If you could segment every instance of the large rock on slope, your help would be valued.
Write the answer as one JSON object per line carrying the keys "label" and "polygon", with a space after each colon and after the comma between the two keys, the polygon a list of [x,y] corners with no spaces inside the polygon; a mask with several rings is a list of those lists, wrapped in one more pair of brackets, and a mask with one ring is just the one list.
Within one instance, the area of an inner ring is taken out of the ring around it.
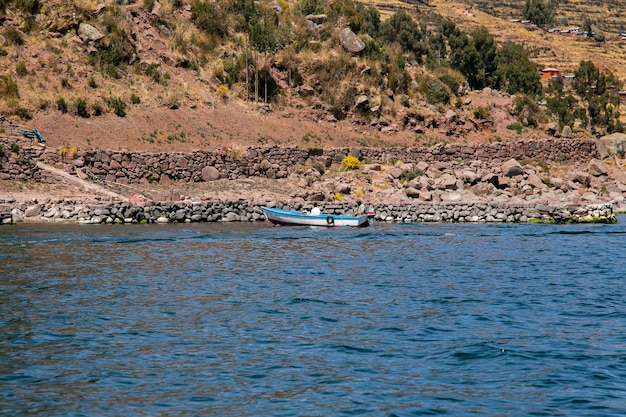
{"label": "large rock on slope", "polygon": [[352,54],[359,54],[365,49],[365,45],[358,37],[350,28],[344,28],[339,35],[339,39],[341,44],[346,50]]}

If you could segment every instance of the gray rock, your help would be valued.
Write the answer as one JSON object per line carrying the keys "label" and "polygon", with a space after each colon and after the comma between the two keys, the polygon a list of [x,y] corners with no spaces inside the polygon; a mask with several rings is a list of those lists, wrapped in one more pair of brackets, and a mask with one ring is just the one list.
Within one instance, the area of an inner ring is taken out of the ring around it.
{"label": "gray rock", "polygon": [[551,122],[546,125],[546,132],[554,136],[558,136],[559,128],[559,124],[555,122]]}
{"label": "gray rock", "polygon": [[306,16],[306,20],[312,22],[317,25],[321,25],[327,21],[327,15],[325,14],[319,14],[315,15],[311,14]]}
{"label": "gray rock", "polygon": [[361,110],[367,110],[369,106],[369,99],[366,94],[361,94],[356,98],[354,107]]}
{"label": "gray rock", "polygon": [[599,160],[594,158],[588,164],[588,171],[591,175],[596,176],[600,176],[607,175],[607,169],[603,162]]}
{"label": "gray rock", "polygon": [[404,171],[401,167],[392,167],[388,172],[391,178],[395,179],[399,179],[402,175]]}
{"label": "gray rock", "polygon": [[622,133],[614,133],[609,135],[601,137],[598,141],[598,150],[601,158],[604,159],[611,157],[617,156],[621,158],[624,158],[626,150],[626,134]]}
{"label": "gray rock", "polygon": [[439,180],[442,189],[450,190],[454,190],[457,189],[457,178],[453,175],[445,172]]}
{"label": "gray rock", "polygon": [[561,137],[566,138],[571,138],[572,136],[572,131],[571,127],[566,125],[567,126],[564,126],[562,131],[561,133]]}
{"label": "gray rock", "polygon": [[40,215],[42,207],[40,204],[39,204],[28,206],[24,213],[24,217],[28,218],[31,217],[35,217]]}
{"label": "gray rock", "polygon": [[203,181],[208,182],[217,180],[220,178],[220,174],[218,170],[215,167],[211,166],[207,166],[202,169],[201,177],[202,176]]}
{"label": "gray rock", "polygon": [[523,174],[523,169],[521,165],[515,159],[511,159],[502,164],[501,168],[502,174],[508,177],[512,177]]}
{"label": "gray rock", "polygon": [[365,45],[351,29],[346,27],[341,31],[339,35],[339,39],[341,44],[346,50],[352,54],[358,54],[365,49]]}
{"label": "gray rock", "polygon": [[415,188],[411,187],[408,187],[405,191],[407,197],[412,198],[419,198],[421,193],[420,192],[420,191]]}
{"label": "gray rock", "polygon": [[105,36],[100,31],[93,26],[89,24],[85,23],[80,23],[78,30],[78,36],[84,41],[88,41],[93,42],[101,39]]}
{"label": "gray rock", "polygon": [[458,115],[451,109],[447,111],[445,115],[445,118],[448,123],[457,123],[458,121]]}
{"label": "gray rock", "polygon": [[542,188],[544,185],[541,179],[538,175],[534,174],[530,174],[528,177],[527,182],[530,185],[535,188]]}

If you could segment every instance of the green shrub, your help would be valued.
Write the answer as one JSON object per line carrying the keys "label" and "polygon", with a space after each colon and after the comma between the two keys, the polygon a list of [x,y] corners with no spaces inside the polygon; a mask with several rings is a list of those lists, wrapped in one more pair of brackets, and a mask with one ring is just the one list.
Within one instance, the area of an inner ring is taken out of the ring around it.
{"label": "green shrub", "polygon": [[360,163],[359,159],[353,156],[349,155],[345,157],[344,157],[341,163],[341,166],[343,170],[356,170],[360,169]]}
{"label": "green shrub", "polygon": [[144,7],[145,7],[148,12],[152,12],[154,8],[155,4],[155,0],[143,0]]}
{"label": "green shrub", "polygon": [[16,64],[16,72],[18,76],[23,77],[27,75],[28,75],[28,70],[26,64],[22,61],[21,61]]}
{"label": "green shrub", "polygon": [[420,88],[425,97],[426,101],[430,104],[448,104],[450,101],[450,90],[447,85],[438,79],[433,77],[426,77],[422,82]]}
{"label": "green shrub", "polygon": [[70,89],[71,87],[71,86],[69,82],[68,78],[64,77],[62,78],[61,79],[61,85],[63,88]]}
{"label": "green shrub", "polygon": [[417,170],[404,170],[401,175],[399,179],[400,183],[405,184],[403,183],[409,182],[417,177],[422,176],[424,172]]}
{"label": "green shrub", "polygon": [[134,93],[133,93],[130,98],[130,100],[133,105],[140,104],[141,100],[139,96],[138,96]]}
{"label": "green shrub", "polygon": [[99,102],[97,102],[92,105],[92,108],[94,116],[99,116],[103,114],[104,112],[104,110],[102,104]]}
{"label": "green shrub", "polygon": [[24,44],[24,40],[21,34],[16,28],[9,26],[4,31],[4,35],[6,39],[8,44],[18,46],[20,46]]}
{"label": "green shrub", "polygon": [[[539,124],[544,122],[546,118],[544,113],[535,100],[528,96],[523,94],[516,94],[514,101],[516,115],[519,121],[526,123],[530,126],[537,127]],[[580,120],[587,120],[584,117]]]}
{"label": "green shrub", "polygon": [[410,101],[408,96],[407,95],[403,95],[400,97],[400,101],[401,105],[407,108],[411,107],[410,106]]}
{"label": "green shrub", "polygon": [[513,123],[515,124],[510,124],[505,127],[509,130],[513,130],[520,134],[522,133],[523,127],[522,125],[518,123]]}
{"label": "green shrub", "polygon": [[122,17],[122,12],[118,5],[105,9],[106,13],[102,18],[103,32],[107,33],[106,42],[99,43],[99,49],[94,53],[89,55],[89,60],[92,65],[100,68],[102,72],[116,79],[120,78],[118,67],[127,64],[135,54],[134,47],[130,42],[129,37],[125,30],[119,26],[119,22],[124,21]]}
{"label": "green shrub", "polygon": [[0,159],[4,158],[5,154],[5,151],[3,146],[1,144],[0,147]]}
{"label": "green shrub", "polygon": [[224,10],[216,3],[210,3],[198,0],[195,0],[192,4],[191,10],[192,14],[192,20],[198,28],[209,35],[216,36],[223,39],[228,33],[228,17]]}
{"label": "green shrub", "polygon": [[68,107],[65,99],[63,98],[65,97],[59,97],[57,100],[57,109],[63,113],[67,113],[68,111]]}
{"label": "green shrub", "polygon": [[14,153],[18,153],[20,148],[19,149],[19,145],[15,143],[12,143],[10,147],[11,152]]}
{"label": "green shrub", "polygon": [[143,66],[143,73],[151,78],[158,84],[165,85],[169,78],[169,74],[158,65],[156,64],[150,64]]}
{"label": "green shrub", "polygon": [[116,115],[120,117],[125,117],[126,115],[126,103],[120,98],[114,98],[112,97],[106,100],[109,107],[113,110]]}
{"label": "green shrub", "polygon": [[86,100],[82,99],[83,98],[78,98],[75,103],[77,115],[80,117],[87,118],[91,117],[88,111],[87,104]]}
{"label": "green shrub", "polygon": [[17,107],[15,110],[15,114],[24,120],[30,120],[32,119],[32,115],[28,109],[21,107]]}
{"label": "green shrub", "polygon": [[15,3],[15,7],[24,13],[27,14],[33,15],[38,13],[41,7],[41,0],[17,0],[13,3]]}
{"label": "green shrub", "polygon": [[479,106],[474,109],[473,114],[475,119],[480,120],[484,120],[490,117],[490,110],[488,107],[484,106]]}
{"label": "green shrub", "polygon": [[88,86],[93,89],[98,88],[98,84],[97,83],[93,77],[94,76],[91,76],[88,81]]}
{"label": "green shrub", "polygon": [[0,96],[18,98],[19,96],[19,91],[18,86],[15,80],[11,76],[7,75],[0,76]]}
{"label": "green shrub", "polygon": [[446,85],[447,85],[451,92],[456,95],[459,92],[462,85],[466,84],[465,77],[459,72],[455,70],[448,68],[441,68],[436,71],[436,75],[438,79],[442,81]]}

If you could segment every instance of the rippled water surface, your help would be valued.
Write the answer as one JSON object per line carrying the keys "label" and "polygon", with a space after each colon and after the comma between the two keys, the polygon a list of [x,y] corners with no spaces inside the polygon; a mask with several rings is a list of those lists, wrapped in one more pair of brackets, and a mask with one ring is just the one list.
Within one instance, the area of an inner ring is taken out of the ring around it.
{"label": "rippled water surface", "polygon": [[204,415],[247,416],[406,416],[410,415],[569,416],[626,416],[626,218],[620,216],[617,225],[554,225],[382,224],[363,230],[271,227],[266,224],[129,226],[21,225],[0,227],[0,414],[59,416],[171,416]]}

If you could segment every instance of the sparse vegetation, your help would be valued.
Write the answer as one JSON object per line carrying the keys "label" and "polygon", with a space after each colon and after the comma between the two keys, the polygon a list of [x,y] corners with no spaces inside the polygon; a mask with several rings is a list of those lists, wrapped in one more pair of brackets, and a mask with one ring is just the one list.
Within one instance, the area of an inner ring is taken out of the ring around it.
{"label": "sparse vegetation", "polygon": [[25,62],[21,61],[19,61],[16,65],[15,67],[16,73],[19,77],[24,77],[28,75],[28,70],[26,65]]}
{"label": "sparse vegetation", "polygon": [[68,107],[65,98],[61,96],[56,100],[57,108],[61,113],[67,113],[68,111]]}
{"label": "sparse vegetation", "polygon": [[58,152],[61,159],[62,160],[74,159],[76,156],[78,152],[78,148],[75,146],[65,145],[60,147]]}
{"label": "sparse vegetation", "polygon": [[81,98],[77,98],[75,104],[76,110],[76,114],[80,117],[84,118],[88,118],[90,117],[86,100],[85,100]]}
{"label": "sparse vegetation", "polygon": [[7,75],[2,75],[0,78],[0,96],[8,97],[13,98],[19,98],[19,89],[17,84],[15,80],[11,76]]}
{"label": "sparse vegetation", "polygon": [[115,114],[120,117],[125,117],[126,115],[126,104],[121,98],[117,97],[109,97],[106,101],[110,109],[112,109]]}
{"label": "sparse vegetation", "polygon": [[18,106],[15,110],[15,115],[19,117],[24,120],[31,120],[32,116],[31,112],[27,109],[23,107]]}
{"label": "sparse vegetation", "polygon": [[[606,42],[621,48],[610,36],[624,30],[613,23],[617,17],[597,18],[598,5],[588,5],[595,15],[572,15],[578,4],[563,10],[563,17],[555,17],[556,3],[551,0],[526,0],[522,2],[474,2],[475,6],[496,16],[493,24],[475,18],[470,26],[460,18],[454,23],[438,13],[448,6],[427,7],[420,1],[408,8],[386,10],[383,20],[377,8],[348,0],[333,1],[303,0],[294,5],[279,0],[283,12],[277,13],[264,2],[237,0],[209,2],[202,0],[167,0],[160,3],[159,19],[145,20],[159,28],[154,51],[172,59],[152,61],[134,47],[141,44],[132,30],[133,18],[145,19],[157,4],[154,0],[116,1],[97,11],[94,2],[76,2],[58,15],[58,27],[74,27],[63,19],[71,15],[96,27],[105,37],[91,44],[88,56],[93,68],[82,68],[83,63],[70,54],[66,38],[48,39],[49,33],[34,16],[50,17],[62,1],[0,0],[0,18],[10,14],[0,31],[6,41],[0,49],[0,62],[6,70],[0,77],[0,111],[26,119],[31,113],[25,109],[54,110],[54,95],[63,92],[75,106],[69,113],[78,117],[100,116],[106,110],[125,118],[127,109],[122,97],[130,104],[157,105],[174,109],[188,105],[193,108],[214,101],[213,95],[234,101],[242,99],[272,103],[271,112],[284,106],[315,109],[312,118],[333,123],[349,117],[364,127],[359,143],[373,147],[385,143],[382,128],[407,125],[392,119],[427,109],[440,115],[454,107],[459,119],[486,120],[476,130],[485,129],[485,140],[502,131],[488,124],[500,122],[502,108],[464,97],[469,91],[489,87],[515,94],[515,109],[510,109],[506,124],[517,125],[515,132],[549,121],[558,121],[561,129],[567,125],[577,134],[598,135],[622,130],[620,103],[615,93],[621,88],[622,58],[613,52],[594,64],[567,65],[556,45],[563,51],[574,45],[573,57],[589,56],[580,45],[606,48],[591,37],[606,31]],[[540,26],[550,24],[581,26],[591,38],[548,35],[542,31],[538,38],[526,25],[508,25],[506,34],[491,31],[509,17],[528,18]],[[576,79],[595,78],[592,84],[575,82],[557,87],[540,83],[538,68],[553,59],[563,73],[576,73]],[[339,45],[333,28],[349,26],[367,45],[361,54],[350,54]],[[318,135],[297,133],[288,139],[318,146],[331,137],[325,132]],[[328,20],[310,32],[304,22],[307,14],[325,14]],[[438,129],[435,115],[410,124],[419,131]],[[356,94],[366,94],[370,103],[355,108]],[[60,96],[55,104],[59,111],[68,114],[68,104]],[[190,19],[178,19],[176,14],[186,4]],[[91,98],[112,97],[90,105],[77,94]],[[224,133],[197,132],[203,138],[218,137]],[[552,50],[532,43],[541,37],[541,45],[555,41]],[[254,139],[263,144],[278,141],[264,136]],[[36,54],[36,47],[44,48],[47,54]],[[599,68],[617,68],[614,74]],[[519,122],[511,124],[510,115],[516,116]],[[529,36],[514,37],[514,30]],[[94,90],[84,95],[85,85]]]}
{"label": "sparse vegetation", "polygon": [[9,26],[5,28],[4,32],[4,36],[7,42],[11,45],[20,46],[24,44],[24,39],[22,35],[19,30],[12,26]]}
{"label": "sparse vegetation", "polygon": [[521,134],[523,129],[523,127],[521,124],[517,123],[513,124],[510,124],[506,126],[507,129],[512,130],[517,132],[517,134]]}

